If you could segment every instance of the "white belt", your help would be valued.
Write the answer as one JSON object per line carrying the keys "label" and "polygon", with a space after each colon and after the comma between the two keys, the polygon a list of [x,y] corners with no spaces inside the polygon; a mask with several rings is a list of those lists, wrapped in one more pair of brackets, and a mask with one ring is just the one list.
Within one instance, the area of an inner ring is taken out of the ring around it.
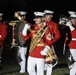
{"label": "white belt", "polygon": [[73,38],[71,39],[76,41],[76,38]]}
{"label": "white belt", "polygon": [[39,44],[36,46],[45,46],[45,44]]}

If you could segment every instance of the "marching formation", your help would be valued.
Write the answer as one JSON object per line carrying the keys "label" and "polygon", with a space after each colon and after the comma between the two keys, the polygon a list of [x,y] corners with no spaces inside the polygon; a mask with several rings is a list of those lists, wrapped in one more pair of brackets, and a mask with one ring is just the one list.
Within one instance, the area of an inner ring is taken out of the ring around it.
{"label": "marching formation", "polygon": [[[55,49],[60,50],[58,49],[62,50],[63,57],[62,59],[64,58],[69,69],[70,70],[69,75],[76,75],[76,45],[75,47],[76,41],[76,12],[72,11],[68,11],[68,12],[70,16],[68,17],[64,16],[66,15],[61,15],[59,18],[59,23],[57,23],[53,21],[52,20],[54,13],[54,11],[46,10],[43,11],[45,12],[36,11],[33,13],[35,17],[33,20],[34,22],[34,24],[30,23],[26,21],[26,14],[28,14],[27,12],[23,11],[19,11],[15,12],[14,16],[19,20],[14,21],[10,21],[9,24],[11,27],[12,25],[12,40],[11,45],[12,45],[11,49],[13,46],[16,50],[16,58],[20,67],[20,73],[25,73],[27,69],[27,71],[29,75],[44,75],[45,70],[46,71],[46,75],[52,75],[53,66],[54,68],[58,63],[58,59],[59,59],[56,52],[55,53]],[[8,27],[5,24],[1,22],[3,13],[0,13],[0,65],[1,63],[1,62],[3,46],[4,39],[6,38],[7,34]],[[27,54],[27,58],[26,56]]]}

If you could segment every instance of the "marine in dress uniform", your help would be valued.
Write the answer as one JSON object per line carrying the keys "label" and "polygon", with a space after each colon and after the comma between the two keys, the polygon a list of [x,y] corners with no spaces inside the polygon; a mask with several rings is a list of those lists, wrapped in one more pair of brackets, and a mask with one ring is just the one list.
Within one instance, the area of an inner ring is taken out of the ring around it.
{"label": "marine in dress uniform", "polygon": [[22,11],[18,11],[18,13],[19,13],[21,18],[19,23],[16,24],[15,35],[16,42],[17,46],[17,57],[20,67],[20,73],[24,73],[25,71],[26,66],[25,68],[26,64],[26,57],[25,56],[27,52],[27,46],[24,47],[25,40],[22,38],[22,31],[24,27],[28,28],[24,30],[26,30],[26,36],[27,34],[27,29],[31,28],[30,27],[30,22],[29,24],[26,20],[25,22],[26,14],[27,12]]}
{"label": "marine in dress uniform", "polygon": [[[22,34],[22,37],[26,40],[32,39],[30,40],[33,42],[30,46],[30,48],[33,44],[35,42],[35,44],[37,44],[34,49],[33,49],[31,53],[29,51],[29,54],[27,68],[29,75],[44,75],[44,64],[45,60],[43,59],[45,59],[45,55],[42,55],[41,51],[43,51],[44,54],[48,53],[46,52],[51,48],[48,46],[52,45],[49,43],[52,41],[50,36],[50,32],[49,28],[47,28],[44,35],[40,41],[39,40],[38,45],[36,41],[33,41],[31,40],[35,39],[33,38],[37,36],[36,35],[42,28],[42,31],[43,31],[42,27],[43,29],[44,25],[42,21],[42,19],[43,13],[41,12],[34,12],[35,16],[35,20],[34,18],[35,21],[34,28],[27,37],[26,35],[25,37],[25,33]],[[35,69],[35,66],[37,68]],[[38,71],[34,71],[36,70],[37,70]],[[23,31],[24,33],[24,30]]]}
{"label": "marine in dress uniform", "polygon": [[71,31],[71,41],[68,45],[70,52],[71,55],[70,55],[68,59],[69,59],[69,63],[70,61],[71,63],[73,58],[73,63],[69,65],[68,66],[70,70],[70,75],[76,75],[76,27],[75,29],[76,21],[76,13],[75,15],[76,12],[70,13],[69,11],[70,16],[70,20],[66,23],[67,27],[68,25]]}
{"label": "marine in dress uniform", "polygon": [[70,19],[73,24],[72,24],[76,30],[76,20],[75,16],[76,12],[73,11],[72,13],[71,11],[71,15],[69,11],[70,16]]}
{"label": "marine in dress uniform", "polygon": [[[45,21],[46,27],[47,25],[50,29],[50,32],[52,36],[52,41],[50,43],[50,47],[53,46],[54,43],[58,40],[59,40],[60,36],[60,33],[57,26],[57,23],[56,23],[52,21],[53,13],[55,12],[48,10],[44,10],[45,16]],[[48,63],[45,63],[46,75],[51,75],[52,74],[52,70],[53,66],[52,67],[52,63],[51,61],[49,65],[51,66],[48,66]],[[43,54],[44,56],[44,53]],[[49,61],[48,60],[48,62],[49,62]]]}
{"label": "marine in dress uniform", "polygon": [[[1,22],[3,13],[0,13],[0,64],[1,64],[2,52],[3,48],[3,44],[5,37],[6,39],[7,31],[7,26]],[[0,65],[0,67],[1,67],[1,66]]]}

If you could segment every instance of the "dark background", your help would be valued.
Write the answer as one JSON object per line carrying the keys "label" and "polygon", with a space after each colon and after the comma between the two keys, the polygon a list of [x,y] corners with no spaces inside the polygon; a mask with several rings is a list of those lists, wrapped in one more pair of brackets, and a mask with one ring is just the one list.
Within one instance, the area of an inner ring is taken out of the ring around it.
{"label": "dark background", "polygon": [[[75,0],[0,0],[0,13],[1,11],[4,15],[3,16],[3,21],[10,21],[15,19],[14,16],[14,12],[17,11],[26,11],[27,13],[27,19],[26,20],[32,23],[33,23],[33,19],[34,17],[33,12],[36,11],[43,11],[49,9],[47,10],[51,10],[55,12],[54,14],[53,21],[57,22],[57,24],[59,20],[59,16],[63,14],[67,16],[69,16],[68,11],[76,11],[76,5]],[[7,37],[4,42],[3,58],[4,61],[5,59],[5,58],[10,60],[16,58],[14,57],[15,53],[15,50],[10,48],[11,47],[12,35],[11,30],[12,32],[12,27],[7,24],[8,28],[8,32]],[[61,57],[61,53],[59,49],[58,54],[58,56]],[[62,57],[61,59],[63,60]]]}
{"label": "dark background", "polygon": [[55,12],[54,17],[54,21],[57,21],[58,23],[58,19],[61,14],[64,14],[68,16],[68,12],[66,11],[71,11],[69,10],[75,11],[76,9],[75,10],[76,6],[75,0],[0,0],[0,12],[3,12],[4,14],[4,20],[8,20],[7,19],[9,20],[14,19],[14,12],[20,10],[28,12],[27,16],[27,20],[31,22],[32,22],[33,14],[34,11],[42,11],[47,9],[52,10]]}

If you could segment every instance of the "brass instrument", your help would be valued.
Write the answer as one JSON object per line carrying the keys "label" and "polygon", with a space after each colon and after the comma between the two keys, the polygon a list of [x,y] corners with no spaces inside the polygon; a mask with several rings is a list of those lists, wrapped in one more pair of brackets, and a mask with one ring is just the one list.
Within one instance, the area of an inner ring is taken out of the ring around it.
{"label": "brass instrument", "polygon": [[11,45],[14,46],[18,45],[17,44],[16,45],[14,36],[15,34],[14,35],[15,31],[14,33],[16,23],[20,21],[12,21],[8,23],[10,24],[9,25],[13,27],[12,30],[12,36],[13,36]]}
{"label": "brass instrument", "polygon": [[[48,50],[45,60],[45,62],[49,65],[50,64],[52,64],[52,68],[53,67],[58,63],[58,58],[55,52],[55,50],[53,46],[52,47],[51,45],[50,50]],[[53,38],[52,34],[51,36],[51,40]],[[48,60],[49,61],[51,62],[48,64]]]}
{"label": "brass instrument", "polygon": [[[48,65],[51,64],[52,64],[52,68],[53,67],[58,63],[58,58],[56,54],[53,46],[49,49],[51,50],[48,50],[46,58],[45,57],[45,61]],[[50,63],[48,64],[48,61],[50,61]]]}
{"label": "brass instrument", "polygon": [[[16,44],[14,36],[15,34],[14,35],[15,31],[14,33],[16,23],[20,21],[16,20],[14,21],[9,22],[9,25],[13,27],[12,30],[12,36],[13,36],[11,45],[14,46],[18,45]],[[19,12],[15,12],[14,15],[14,17],[18,18],[21,22],[21,16],[20,18]]]}
{"label": "brass instrument", "polygon": [[19,12],[15,12],[14,15],[14,16],[20,20],[21,22],[21,18]]}
{"label": "brass instrument", "polygon": [[25,20],[21,18],[20,13],[19,12],[15,12],[14,15],[14,17],[18,18],[21,22],[25,22]]}

